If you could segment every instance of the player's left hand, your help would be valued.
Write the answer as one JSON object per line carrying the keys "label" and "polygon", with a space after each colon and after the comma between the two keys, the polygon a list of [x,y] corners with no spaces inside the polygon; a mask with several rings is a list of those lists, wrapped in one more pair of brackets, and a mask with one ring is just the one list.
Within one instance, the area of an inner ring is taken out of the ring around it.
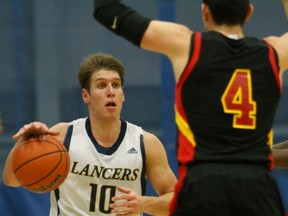
{"label": "player's left hand", "polygon": [[125,188],[118,186],[117,185],[117,190],[121,192],[123,194],[119,195],[118,195],[112,198],[112,201],[115,203],[110,204],[110,208],[112,208],[112,213],[116,214],[116,216],[124,215],[127,216],[133,216],[141,214],[143,211],[141,200],[141,196],[140,196],[133,190],[129,188]]}

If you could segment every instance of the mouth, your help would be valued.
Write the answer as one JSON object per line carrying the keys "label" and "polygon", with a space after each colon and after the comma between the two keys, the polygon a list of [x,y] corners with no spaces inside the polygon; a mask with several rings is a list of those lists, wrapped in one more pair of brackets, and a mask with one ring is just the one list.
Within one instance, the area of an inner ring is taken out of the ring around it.
{"label": "mouth", "polygon": [[105,106],[109,108],[113,108],[116,107],[116,103],[114,102],[108,102]]}

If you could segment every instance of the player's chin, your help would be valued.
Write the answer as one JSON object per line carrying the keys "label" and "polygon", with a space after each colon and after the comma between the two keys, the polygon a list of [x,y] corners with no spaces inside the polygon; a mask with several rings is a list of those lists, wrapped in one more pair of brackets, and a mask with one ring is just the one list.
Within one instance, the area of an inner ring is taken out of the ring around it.
{"label": "player's chin", "polygon": [[106,120],[110,120],[108,121],[112,120],[111,121],[115,120],[119,120],[120,118],[120,114],[117,112],[112,111],[108,111],[105,116]]}

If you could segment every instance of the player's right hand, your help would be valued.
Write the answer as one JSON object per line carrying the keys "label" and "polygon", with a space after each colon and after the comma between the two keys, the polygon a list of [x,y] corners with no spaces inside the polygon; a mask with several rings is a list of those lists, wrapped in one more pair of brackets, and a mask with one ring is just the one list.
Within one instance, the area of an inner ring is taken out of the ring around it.
{"label": "player's right hand", "polygon": [[55,136],[59,135],[59,132],[50,130],[49,129],[46,124],[40,122],[34,121],[36,122],[32,122],[29,124],[24,125],[12,138],[15,140],[20,139],[18,138],[23,137],[23,139],[27,139],[33,137],[37,137],[45,135],[50,135]]}

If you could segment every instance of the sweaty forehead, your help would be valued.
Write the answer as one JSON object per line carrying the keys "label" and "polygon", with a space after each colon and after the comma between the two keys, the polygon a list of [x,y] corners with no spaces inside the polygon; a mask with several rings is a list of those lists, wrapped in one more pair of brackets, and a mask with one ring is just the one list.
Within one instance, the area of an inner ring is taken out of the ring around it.
{"label": "sweaty forehead", "polygon": [[100,80],[120,80],[120,76],[117,71],[111,70],[106,70],[102,69],[98,71],[93,74],[92,79],[93,80],[95,81]]}

